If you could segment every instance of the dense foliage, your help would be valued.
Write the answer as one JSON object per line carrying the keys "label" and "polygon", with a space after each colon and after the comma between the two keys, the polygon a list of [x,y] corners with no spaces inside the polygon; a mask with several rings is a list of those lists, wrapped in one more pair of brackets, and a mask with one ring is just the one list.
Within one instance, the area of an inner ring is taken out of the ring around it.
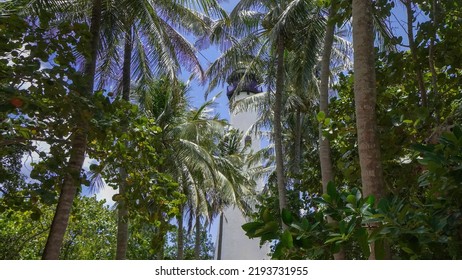
{"label": "dense foliage", "polygon": [[[0,1],[0,255],[2,259],[26,259],[57,258],[46,253],[52,235],[62,236],[62,244],[54,244],[60,259],[212,259],[214,251],[207,225],[233,204],[249,216],[250,222],[242,226],[249,237],[272,244],[271,258],[278,259],[462,259],[462,35],[462,6],[458,1],[388,0],[372,1],[240,0],[228,16],[216,1],[94,0],[48,1],[34,0]],[[208,92],[225,83],[233,71],[244,73],[238,87],[250,77],[259,81],[265,92],[232,104],[235,113],[252,108],[260,113],[252,129],[268,136],[269,146],[253,155],[240,143],[244,133],[232,129],[214,111],[214,98],[195,108],[187,98],[189,88],[179,79],[180,69],[208,84]],[[222,54],[204,71],[195,48],[217,43]],[[374,34],[350,33],[350,18],[367,16]],[[375,38],[366,62],[352,60],[366,53],[353,47],[350,39],[367,42],[363,35]],[[88,194],[107,188],[117,189],[109,207]],[[255,195],[255,179],[263,175],[267,177],[265,191]],[[355,75],[355,71],[371,69],[375,75]],[[376,147],[379,153],[369,157],[363,150]],[[371,78],[368,91],[364,91],[363,78]],[[363,11],[358,3],[374,4]]]}

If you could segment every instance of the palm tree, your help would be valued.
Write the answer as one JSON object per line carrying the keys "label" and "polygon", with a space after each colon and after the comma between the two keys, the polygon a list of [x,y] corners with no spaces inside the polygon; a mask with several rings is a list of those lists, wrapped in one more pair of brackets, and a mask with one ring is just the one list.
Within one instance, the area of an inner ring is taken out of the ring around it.
{"label": "palm tree", "polygon": [[[334,41],[335,29],[335,24],[334,20],[336,13],[336,3],[334,0],[330,5],[328,18],[327,22],[321,61],[320,87],[319,108],[319,112],[323,112],[327,119],[329,116],[328,100],[329,98],[329,82],[331,55]],[[327,184],[334,181],[334,177],[329,140],[323,136],[322,122],[319,125],[319,154],[321,170],[323,193],[327,193]],[[334,259],[344,259],[345,255],[343,249],[338,253],[334,254]],[[332,222],[332,220],[329,216],[327,221]]]}
{"label": "palm tree", "polygon": [[[130,84],[132,80],[141,85],[148,85],[153,78],[162,75],[167,75],[175,82],[181,66],[191,71],[197,76],[202,77],[203,73],[202,68],[196,55],[196,50],[183,36],[178,30],[194,35],[201,35],[207,27],[205,19],[207,17],[191,9],[195,5],[205,8],[207,14],[221,14],[221,9],[216,1],[206,1],[202,0],[177,3],[173,1],[158,1],[139,0],[135,1],[124,1],[120,4],[125,10],[114,8],[120,15],[121,22],[115,25],[120,26],[119,30],[114,28],[114,15],[108,13],[107,24],[103,30],[103,51],[106,55],[101,64],[100,85],[104,86],[111,82],[111,73],[116,72],[119,58],[118,50],[119,42],[124,40],[122,78],[116,86],[116,91],[122,93],[122,99],[130,101]],[[119,206],[117,259],[125,259],[128,237],[128,213],[125,206],[125,202],[121,201]],[[122,176],[118,192],[124,197],[125,189],[124,176]],[[121,168],[121,175],[126,174]]]}
{"label": "palm tree", "polygon": [[[374,48],[373,18],[372,11],[372,1],[353,0],[353,44],[355,53],[354,58],[354,87],[356,116],[357,132],[363,194],[365,196],[374,195],[377,202],[384,196],[384,189],[383,174],[381,162],[379,138],[377,132],[377,126],[375,106],[376,106],[376,82],[375,71]],[[370,258],[375,260],[374,246],[371,246],[371,253]]]}
{"label": "palm tree", "polygon": [[[45,259],[58,259],[65,232],[68,224],[70,213],[74,199],[76,195],[82,167],[85,157],[87,144],[88,122],[83,116],[75,116],[75,129],[71,139],[70,157],[67,166],[67,171],[64,176],[58,203],[42,258]],[[96,70],[97,52],[99,47],[102,9],[102,0],[93,0],[92,5],[92,9],[90,29],[91,38],[90,43],[91,48],[89,56],[85,63],[84,72],[86,79],[85,91],[81,93],[84,96],[92,95],[93,90]]]}
{"label": "palm tree", "polygon": [[[229,75],[244,61],[248,61],[248,72],[254,72],[265,73],[269,91],[274,94],[274,100],[271,112],[272,116],[273,139],[275,148],[278,193],[280,210],[286,207],[287,203],[284,170],[282,136],[283,130],[282,125],[283,99],[286,89],[287,70],[285,66],[286,52],[298,50],[298,44],[295,30],[310,30],[309,26],[323,26],[318,23],[323,21],[323,17],[319,15],[312,1],[260,1],[242,0],[236,6],[230,16],[234,21],[232,27],[228,29],[224,25],[216,24],[217,33],[213,33],[212,40],[221,40],[227,45],[232,44],[218,60],[213,63],[207,72],[211,77],[211,87],[224,82]],[[266,71],[257,69],[266,62]],[[238,41],[235,37],[243,39]]]}
{"label": "palm tree", "polygon": [[[331,3],[331,6],[329,10],[329,17],[326,26],[326,30],[322,55],[320,81],[320,89],[319,112],[324,112],[325,117],[329,116],[328,110],[329,88],[329,79],[331,58],[332,48],[334,40],[335,28],[335,23],[333,19],[335,15],[335,3]],[[329,140],[323,136],[322,125],[319,126],[319,153],[321,166],[323,193],[327,193],[327,184],[334,179],[331,155],[330,154],[330,149]]]}
{"label": "palm tree", "polygon": [[[225,154],[221,150],[223,146],[221,139],[228,139],[228,133],[224,135],[228,126],[227,122],[211,114],[214,99],[207,102],[197,109],[190,109],[185,94],[185,88],[175,87],[175,83],[170,83],[168,79],[163,79],[150,84],[140,89],[139,95],[141,107],[148,116],[155,118],[163,130],[162,134],[163,138],[160,149],[167,151],[162,171],[168,173],[179,183],[181,192],[187,197],[186,203],[182,205],[178,217],[178,258],[182,258],[182,234],[184,215],[188,210],[190,214],[189,221],[196,220],[196,228],[201,226],[200,219],[205,218],[209,223],[226,205],[235,204],[243,210],[248,210],[247,203],[244,198],[250,196],[250,190],[253,185],[252,181],[247,178],[247,171],[243,170],[243,153]],[[195,231],[200,233],[200,229]]]}

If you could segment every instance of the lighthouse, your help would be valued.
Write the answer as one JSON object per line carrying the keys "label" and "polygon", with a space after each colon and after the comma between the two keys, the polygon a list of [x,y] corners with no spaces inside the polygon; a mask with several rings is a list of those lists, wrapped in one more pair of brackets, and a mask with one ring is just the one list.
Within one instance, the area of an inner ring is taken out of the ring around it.
{"label": "lighthouse", "polygon": [[[221,244],[218,244],[215,259],[230,260],[259,260],[268,259],[269,246],[265,245],[260,247],[260,239],[249,239],[242,227],[242,225],[248,222],[238,207],[231,206],[224,210],[220,220]],[[249,73],[246,74],[246,68],[241,68],[234,71],[228,78],[227,96],[231,105],[236,102],[262,92],[259,79],[255,74]],[[260,150],[260,139],[253,134],[248,133],[249,129],[256,121],[258,116],[258,112],[251,109],[236,113],[230,112],[230,125],[234,128],[242,131],[244,135],[241,141],[242,145],[248,146],[251,150],[256,151]],[[263,186],[263,181],[259,180],[256,185],[256,192],[262,191]]]}

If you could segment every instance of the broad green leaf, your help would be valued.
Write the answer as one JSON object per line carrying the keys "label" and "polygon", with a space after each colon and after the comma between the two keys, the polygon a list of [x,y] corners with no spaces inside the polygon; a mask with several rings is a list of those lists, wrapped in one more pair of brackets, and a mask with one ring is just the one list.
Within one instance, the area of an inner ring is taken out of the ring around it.
{"label": "broad green leaf", "polygon": [[293,217],[292,214],[289,210],[285,209],[283,209],[281,214],[283,222],[287,225],[291,225],[293,221]]}
{"label": "broad green leaf", "polygon": [[293,239],[292,235],[289,230],[286,229],[283,233],[281,238],[281,242],[283,245],[284,246],[290,249],[291,248],[293,247]]}
{"label": "broad green leaf", "polygon": [[338,194],[338,192],[337,192],[335,184],[333,182],[329,182],[327,185],[327,194],[331,196],[334,200],[337,198]]}
{"label": "broad green leaf", "polygon": [[366,229],[364,228],[359,228],[356,232],[355,234],[362,252],[366,259],[369,258],[370,253],[370,249],[368,239],[368,234]]}
{"label": "broad green leaf", "polygon": [[317,115],[317,117],[316,117],[318,122],[321,123],[323,122],[326,116],[324,111],[320,111]]}
{"label": "broad green leaf", "polygon": [[346,199],[347,201],[348,202],[354,205],[356,205],[356,199],[355,195],[349,194],[351,195],[348,195]]}
{"label": "broad green leaf", "polygon": [[258,222],[250,222],[243,225],[242,224],[242,228],[247,234],[252,233],[253,233],[258,229],[264,226],[264,223]]}

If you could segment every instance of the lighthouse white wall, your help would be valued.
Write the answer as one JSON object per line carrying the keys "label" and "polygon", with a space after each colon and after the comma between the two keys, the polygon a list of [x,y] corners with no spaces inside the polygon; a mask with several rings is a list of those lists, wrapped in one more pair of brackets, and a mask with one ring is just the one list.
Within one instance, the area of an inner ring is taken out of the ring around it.
{"label": "lighthouse white wall", "polygon": [[[248,222],[237,207],[230,207],[224,210],[223,233],[221,260],[259,260],[268,259],[269,246],[265,245],[260,248],[259,239],[250,239],[245,233],[241,226]],[[250,148],[255,151],[260,150],[260,139],[253,134],[247,134],[248,130],[255,122],[257,118],[257,111],[249,110],[244,112],[240,112],[236,114],[230,112],[230,123],[234,128],[238,129],[244,133],[244,139],[242,139],[242,144],[244,144],[245,135],[250,135],[252,140]],[[255,94],[253,93],[242,92],[233,94],[232,101],[234,102],[248,97]],[[263,187],[263,182],[260,180],[257,184],[256,191],[261,191]]]}

